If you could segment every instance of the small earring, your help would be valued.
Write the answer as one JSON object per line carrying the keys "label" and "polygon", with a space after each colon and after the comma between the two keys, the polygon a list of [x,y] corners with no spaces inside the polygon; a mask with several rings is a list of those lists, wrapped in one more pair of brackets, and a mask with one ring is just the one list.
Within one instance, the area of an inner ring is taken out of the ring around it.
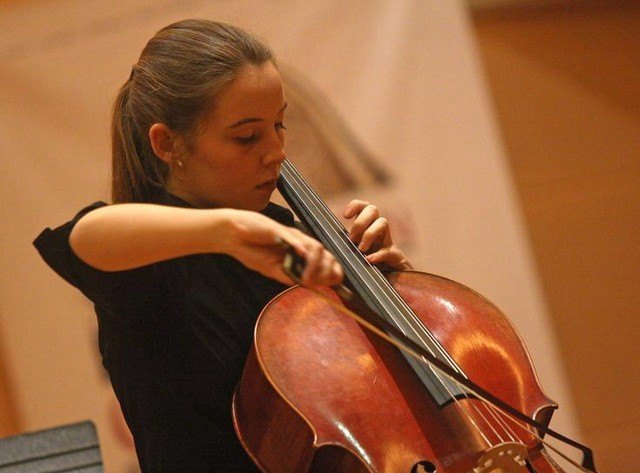
{"label": "small earring", "polygon": [[178,167],[184,167],[184,164],[182,160],[178,159],[176,163]]}

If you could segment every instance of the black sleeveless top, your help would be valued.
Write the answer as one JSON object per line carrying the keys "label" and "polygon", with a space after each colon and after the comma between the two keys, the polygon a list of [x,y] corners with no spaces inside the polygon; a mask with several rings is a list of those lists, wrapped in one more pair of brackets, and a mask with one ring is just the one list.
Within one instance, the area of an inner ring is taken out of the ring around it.
{"label": "black sleeveless top", "polygon": [[[258,472],[240,445],[234,432],[231,417],[231,399],[252,342],[254,322],[265,304],[286,287],[247,268],[231,257],[220,254],[205,254],[183,257],[130,270],[115,272],[100,271],[87,265],[74,254],[69,245],[69,235],[74,225],[84,214],[107,204],[98,201],[78,213],[73,220],[53,230],[45,229],[34,242],[43,259],[61,276],[78,289],[94,303],[98,320],[100,353],[128,425],[134,437],[137,455],[143,472]],[[294,225],[291,211],[270,203],[263,213],[285,225]],[[170,194],[162,193],[151,203],[183,207],[192,206]]]}

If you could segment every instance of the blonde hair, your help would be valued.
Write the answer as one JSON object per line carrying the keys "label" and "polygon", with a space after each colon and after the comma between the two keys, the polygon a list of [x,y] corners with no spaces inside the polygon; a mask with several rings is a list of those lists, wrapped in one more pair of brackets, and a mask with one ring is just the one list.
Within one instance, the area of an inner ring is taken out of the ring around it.
{"label": "blonde hair", "polygon": [[163,123],[176,132],[184,136],[188,146],[198,131],[198,126],[202,117],[214,107],[217,94],[233,80],[238,70],[247,65],[261,65],[268,61],[275,62],[273,55],[269,48],[247,32],[235,26],[207,20],[184,20],[170,25],[162,29],[151,38],[142,52],[137,64],[133,66],[130,77],[120,89],[114,104],[111,129],[112,145],[112,199],[114,203],[131,202],[146,202],[154,192],[165,187],[169,172],[169,165],[156,157],[150,145],[148,134],[150,127],[155,123]]}

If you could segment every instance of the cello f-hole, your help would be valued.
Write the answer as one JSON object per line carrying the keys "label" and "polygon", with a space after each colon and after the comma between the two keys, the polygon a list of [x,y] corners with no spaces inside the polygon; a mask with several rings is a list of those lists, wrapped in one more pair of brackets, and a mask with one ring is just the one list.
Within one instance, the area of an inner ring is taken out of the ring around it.
{"label": "cello f-hole", "polygon": [[412,468],[410,473],[436,473],[437,471],[437,467],[432,463],[428,461],[420,461],[415,464]]}

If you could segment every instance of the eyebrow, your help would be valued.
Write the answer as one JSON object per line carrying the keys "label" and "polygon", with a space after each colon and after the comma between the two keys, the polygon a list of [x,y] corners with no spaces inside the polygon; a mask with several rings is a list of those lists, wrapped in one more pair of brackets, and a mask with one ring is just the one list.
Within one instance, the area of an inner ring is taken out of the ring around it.
{"label": "eyebrow", "polygon": [[[248,117],[249,118],[244,118],[228,126],[227,129],[232,129],[248,123],[259,122],[264,120],[260,118],[256,118]],[[285,103],[282,108],[278,111],[278,114],[283,112],[287,107],[289,103]]]}

